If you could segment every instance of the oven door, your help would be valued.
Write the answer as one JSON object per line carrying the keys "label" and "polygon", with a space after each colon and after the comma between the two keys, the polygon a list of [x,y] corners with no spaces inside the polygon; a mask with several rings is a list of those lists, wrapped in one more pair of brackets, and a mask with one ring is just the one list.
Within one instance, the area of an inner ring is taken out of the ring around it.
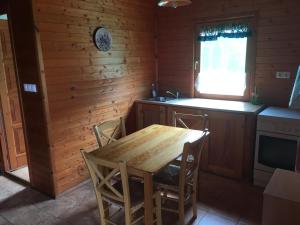
{"label": "oven door", "polygon": [[298,140],[298,151],[297,155],[296,168],[296,172],[300,173],[300,137]]}
{"label": "oven door", "polygon": [[268,172],[273,172],[277,168],[288,170],[295,171],[296,162],[297,154],[297,147],[299,144],[299,137],[295,136],[266,132],[258,131],[257,134],[256,140],[255,161],[254,165],[255,169],[256,169]]}

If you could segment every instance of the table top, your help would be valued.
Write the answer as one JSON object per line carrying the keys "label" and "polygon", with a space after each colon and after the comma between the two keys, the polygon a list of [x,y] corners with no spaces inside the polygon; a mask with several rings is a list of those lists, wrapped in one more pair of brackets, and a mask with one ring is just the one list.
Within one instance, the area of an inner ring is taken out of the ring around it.
{"label": "table top", "polygon": [[144,172],[155,173],[182,154],[184,143],[188,142],[192,142],[202,137],[204,132],[197,130],[193,130],[160,125],[152,125],[148,127],[122,138],[117,141],[105,146],[99,150],[95,150],[90,153],[96,157],[115,162],[122,161],[127,161],[127,166]]}

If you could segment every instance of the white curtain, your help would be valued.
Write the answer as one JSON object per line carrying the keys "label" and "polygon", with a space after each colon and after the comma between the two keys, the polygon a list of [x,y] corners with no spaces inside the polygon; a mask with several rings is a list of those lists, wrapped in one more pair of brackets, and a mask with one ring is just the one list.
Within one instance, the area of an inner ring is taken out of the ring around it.
{"label": "white curtain", "polygon": [[247,38],[225,38],[221,37],[214,41],[201,42],[201,47],[200,72],[196,80],[196,90],[201,93],[210,94],[226,95],[243,96],[246,88],[246,71],[245,73],[247,42]]}

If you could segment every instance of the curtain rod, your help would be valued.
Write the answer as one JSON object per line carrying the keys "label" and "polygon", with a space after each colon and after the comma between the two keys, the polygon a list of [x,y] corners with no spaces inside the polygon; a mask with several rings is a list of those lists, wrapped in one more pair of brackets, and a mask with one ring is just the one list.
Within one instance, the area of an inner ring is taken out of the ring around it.
{"label": "curtain rod", "polygon": [[253,13],[248,13],[243,15],[227,16],[213,17],[215,18],[209,17],[207,17],[197,18],[193,20],[195,24],[196,23],[211,23],[215,22],[226,21],[242,19],[246,19],[255,18],[257,14],[256,12],[251,12]]}

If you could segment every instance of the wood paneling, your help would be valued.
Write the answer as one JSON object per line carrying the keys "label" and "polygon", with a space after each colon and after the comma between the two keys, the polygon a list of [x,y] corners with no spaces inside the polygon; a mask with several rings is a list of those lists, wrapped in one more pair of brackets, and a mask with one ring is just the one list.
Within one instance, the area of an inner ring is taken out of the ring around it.
{"label": "wood paneling", "polygon": [[[47,103],[49,111],[48,118],[50,146],[53,154],[53,173],[56,186],[56,194],[60,193],[86,179],[86,173],[82,172],[84,165],[80,152],[80,148],[89,149],[97,146],[95,137],[92,131],[92,125],[121,116],[127,116],[135,100],[149,95],[151,84],[154,79],[155,72],[154,41],[154,15],[155,6],[154,1],[126,0],[111,1],[103,0],[35,0],[35,15],[44,66],[43,77],[45,84],[45,92],[47,96]],[[92,35],[97,26],[103,26],[111,32],[113,40],[112,49],[108,52],[99,52],[93,44]]]}
{"label": "wood paneling", "polygon": [[[193,0],[193,4],[189,6],[175,9],[158,8],[158,52],[159,60],[158,66],[160,91],[163,92],[168,89],[180,90],[185,96],[193,96],[193,76],[194,24],[204,18],[230,17],[234,15],[249,15],[249,11],[257,13],[257,42],[256,61],[255,84],[262,101],[267,104],[282,106],[287,106],[300,57],[300,37],[299,24],[300,2],[292,0],[247,0],[243,1],[233,0]],[[292,78],[289,80],[276,79],[274,74],[278,71],[286,71],[291,72]]]}

